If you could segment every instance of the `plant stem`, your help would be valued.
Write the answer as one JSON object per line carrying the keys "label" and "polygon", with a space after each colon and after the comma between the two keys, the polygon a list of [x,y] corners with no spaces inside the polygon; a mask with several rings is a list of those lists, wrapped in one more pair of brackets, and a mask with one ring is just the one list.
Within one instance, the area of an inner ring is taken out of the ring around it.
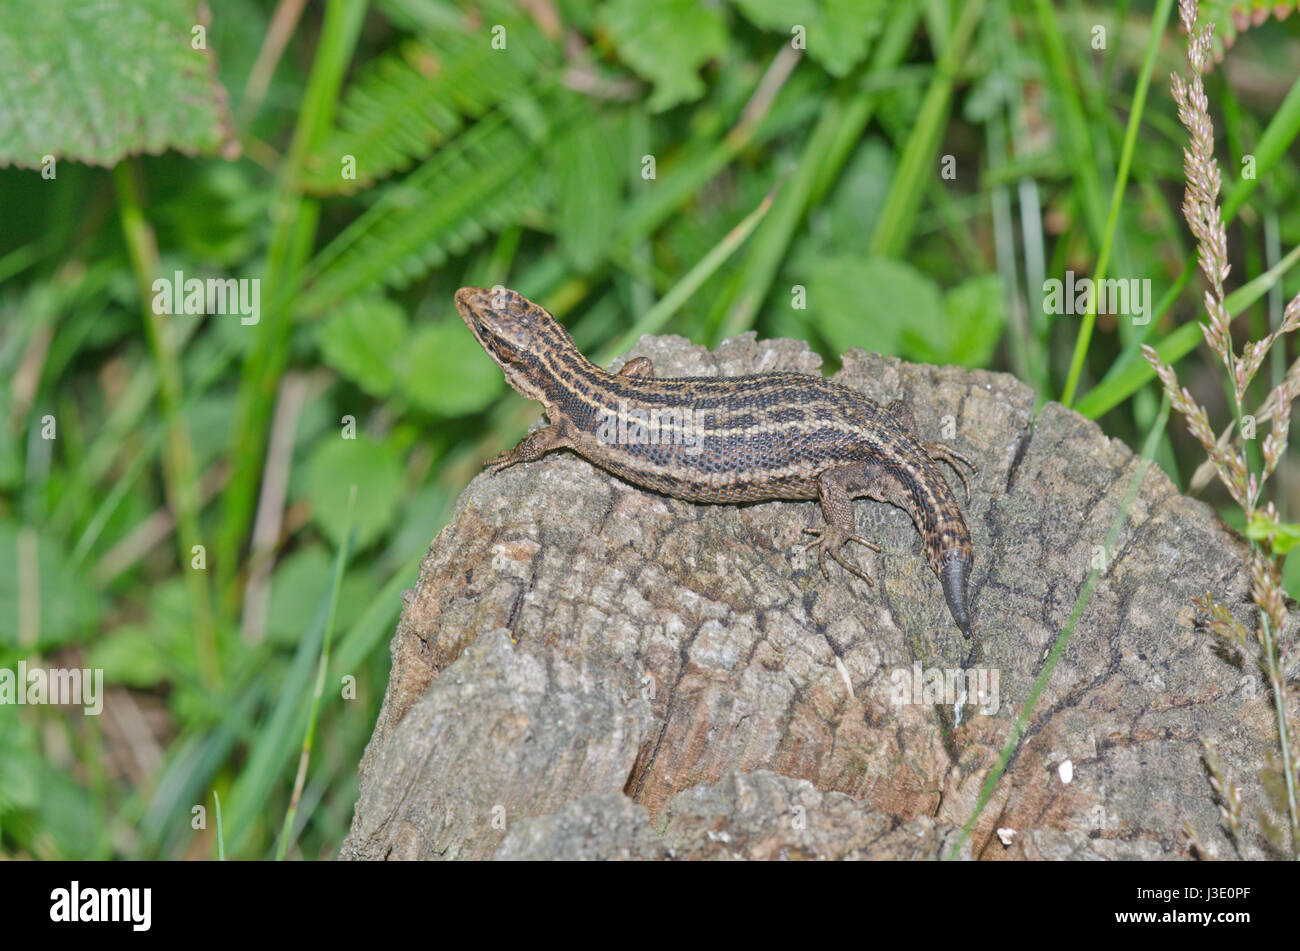
{"label": "plant stem", "polygon": [[1268,675],[1272,690],[1278,727],[1282,769],[1285,779],[1290,823],[1293,858],[1300,859],[1300,810],[1297,799],[1295,770],[1290,751],[1291,746],[1286,699],[1285,680],[1279,665],[1268,613],[1261,609],[1261,636]]}
{"label": "plant stem", "polygon": [[330,605],[324,632],[320,658],[309,715],[290,801],[285,817],[277,853],[277,860],[283,860],[286,855],[297,810],[305,783],[330,658],[333,633],[343,574],[347,560],[352,534],[353,514],[358,486],[351,485],[344,523],[347,527],[337,553],[332,582]]}
{"label": "plant stem", "polygon": [[1088,349],[1097,314],[1098,303],[1109,260],[1141,121],[1160,42],[1173,5],[1173,0],[1160,0],[1152,18],[1152,25],[1131,108],[1101,247],[1098,255],[1089,307],[1079,330],[1061,402],[1066,408],[1072,404]]}
{"label": "plant stem", "polygon": [[332,0],[326,5],[319,45],[313,62],[299,121],[280,175],[272,206],[272,230],[265,271],[268,304],[256,328],[257,339],[249,351],[236,400],[229,454],[234,462],[230,484],[224,495],[224,506],[216,547],[216,574],[219,603],[231,617],[239,610],[240,598],[233,586],[239,552],[247,533],[260,476],[271,409],[287,361],[290,330],[289,304],[297,288],[301,270],[312,248],[320,202],[305,197],[298,191],[298,180],[310,151],[330,129],[341,83],[361,26],[367,0]]}
{"label": "plant stem", "polygon": [[143,308],[146,331],[159,382],[159,398],[168,435],[162,461],[168,502],[176,519],[179,562],[185,582],[193,625],[196,659],[200,680],[209,690],[220,685],[221,674],[215,624],[205,568],[192,568],[192,561],[201,544],[199,517],[198,482],[192,446],[182,411],[182,378],[174,347],[174,337],[162,314],[156,313],[152,305],[154,276],[158,273],[158,252],[153,230],[145,218],[135,174],[134,160],[123,160],[112,170],[124,235]]}

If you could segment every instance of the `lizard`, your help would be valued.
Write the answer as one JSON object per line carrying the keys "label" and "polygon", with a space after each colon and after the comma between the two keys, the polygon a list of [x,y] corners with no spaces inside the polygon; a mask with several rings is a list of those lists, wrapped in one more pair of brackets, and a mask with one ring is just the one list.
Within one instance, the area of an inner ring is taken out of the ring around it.
{"label": "lizard", "polygon": [[498,288],[463,287],[454,294],[457,311],[477,341],[503,372],[509,385],[524,397],[542,403],[549,423],[530,432],[512,449],[483,464],[494,473],[564,448],[633,485],[694,503],[734,504],[766,500],[819,500],[827,526],[809,529],[823,576],[829,581],[826,555],[871,586],[872,578],[840,551],[850,541],[880,553],[880,547],[855,532],[853,499],[864,497],[897,505],[909,514],[921,536],[928,562],[938,577],[952,618],[965,637],[972,637],[967,587],[974,556],[971,536],[953,492],[936,465],[945,461],[961,478],[969,504],[970,482],[958,463],[977,469],[963,454],[940,442],[921,443],[910,408],[899,399],[883,407],[850,387],[817,376],[793,372],[772,372],[729,377],[657,378],[647,357],[634,358],[613,374],[586,359],[567,331],[549,312],[512,290]]}

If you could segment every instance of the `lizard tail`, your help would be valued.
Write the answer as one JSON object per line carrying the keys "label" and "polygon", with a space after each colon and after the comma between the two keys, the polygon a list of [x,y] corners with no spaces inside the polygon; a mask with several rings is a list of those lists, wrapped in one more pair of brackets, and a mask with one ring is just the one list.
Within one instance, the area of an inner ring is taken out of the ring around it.
{"label": "lizard tail", "polygon": [[941,578],[944,595],[954,621],[965,636],[970,637],[970,622],[967,598],[967,581],[973,559],[958,550],[951,550],[945,556],[941,571]]}

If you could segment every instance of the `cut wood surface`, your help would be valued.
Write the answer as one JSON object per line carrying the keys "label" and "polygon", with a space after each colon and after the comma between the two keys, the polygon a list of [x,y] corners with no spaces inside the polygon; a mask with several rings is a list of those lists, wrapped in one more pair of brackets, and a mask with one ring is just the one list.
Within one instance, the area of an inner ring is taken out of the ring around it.
{"label": "cut wood surface", "polygon": [[[426,556],[398,623],[388,692],[361,766],[360,799],[341,857],[348,859],[825,857],[936,858],[951,853],[1095,562],[1104,558],[1104,572],[1033,711],[1016,751],[961,854],[973,858],[1190,858],[1185,822],[1215,857],[1233,857],[1202,762],[1201,739],[1208,739],[1245,795],[1242,853],[1267,857],[1258,821],[1260,767],[1278,745],[1269,692],[1256,671],[1225,656],[1202,626],[1190,598],[1212,592],[1253,629],[1245,546],[1203,503],[1181,496],[1157,466],[1148,470],[1113,551],[1101,550],[1140,460],[1095,424],[1053,402],[1034,420],[1034,393],[1009,375],[913,365],[854,349],[835,378],[883,404],[900,397],[911,404],[921,439],[947,441],[979,466],[966,516],[977,552],[970,583],[974,640],[956,630],[908,515],[886,503],[856,502],[858,530],[883,550],[846,549],[875,579],[871,588],[833,563],[828,583],[802,530],[823,524],[817,502],[697,505],[643,491],[564,451],[471,482]],[[657,376],[722,375],[782,370],[819,373],[820,358],[799,341],[758,341],[749,333],[709,351],[676,337],[645,337],[630,356],[650,356]],[[986,697],[929,695],[924,688],[971,668],[985,675]]]}

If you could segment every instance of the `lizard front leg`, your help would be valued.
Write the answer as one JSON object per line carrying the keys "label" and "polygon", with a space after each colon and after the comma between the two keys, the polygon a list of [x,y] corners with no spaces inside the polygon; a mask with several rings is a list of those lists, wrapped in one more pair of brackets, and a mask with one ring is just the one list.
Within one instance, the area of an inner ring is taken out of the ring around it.
{"label": "lizard front leg", "polygon": [[571,447],[572,443],[559,424],[553,424],[536,430],[525,436],[514,449],[500,454],[484,464],[494,474],[519,463],[533,461],[545,454],[557,449]]}
{"label": "lizard front leg", "polygon": [[648,357],[635,357],[628,361],[621,369],[617,375],[632,378],[644,378],[648,379],[653,377],[653,365]]}

